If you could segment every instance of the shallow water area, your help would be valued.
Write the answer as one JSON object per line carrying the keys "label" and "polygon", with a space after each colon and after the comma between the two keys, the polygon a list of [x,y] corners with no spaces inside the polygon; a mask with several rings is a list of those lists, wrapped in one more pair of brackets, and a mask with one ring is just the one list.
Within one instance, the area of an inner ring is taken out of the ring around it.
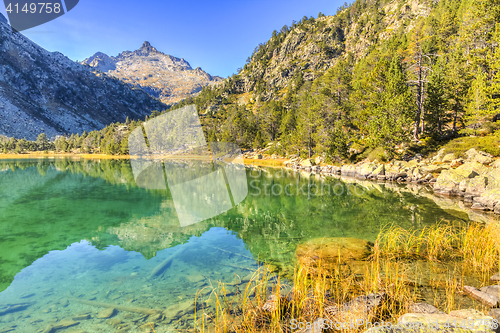
{"label": "shallow water area", "polygon": [[[183,251],[163,274],[151,276],[153,269],[172,254],[173,248],[162,250],[152,259],[146,260],[142,254],[111,245],[100,251],[85,240],[70,245],[67,249],[60,251],[52,251],[18,273],[11,284],[0,296],[1,304],[28,304],[27,310],[13,312],[2,316],[2,322],[8,325],[15,325],[15,332],[31,332],[62,320],[71,320],[80,322],[76,326],[89,332],[114,331],[118,327],[132,331],[136,328],[148,323],[148,319],[140,309],[150,309],[163,311],[168,306],[183,303],[193,307],[196,293],[204,288],[211,291],[211,285],[217,286],[219,280],[229,284],[234,278],[234,274],[248,274],[247,269],[234,269],[235,264],[244,265],[248,270],[257,268],[248,250],[244,248],[242,242],[222,228],[212,228],[199,237],[193,237],[186,243],[180,246]],[[130,308],[129,312],[118,309],[110,318],[97,318],[102,310],[121,305]],[[233,257],[238,254],[249,256],[247,260],[243,262],[229,258],[218,249],[222,240],[225,251],[231,251]],[[169,326],[173,328],[190,327],[189,323],[180,316],[175,318],[177,322]],[[82,300],[92,302],[82,304]],[[83,319],[88,314],[90,319]]]}
{"label": "shallow water area", "polygon": [[[20,160],[0,161],[0,332],[74,331],[93,332],[161,332],[191,330],[194,324],[195,308],[213,309],[213,303],[204,301],[221,282],[226,283],[227,295],[234,295],[260,264],[265,262],[272,265],[278,273],[286,274],[295,263],[295,250],[297,245],[310,239],[326,237],[351,237],[374,241],[383,226],[392,223],[408,228],[420,228],[443,221],[470,222],[466,214],[441,207],[432,199],[432,191],[427,188],[374,183],[304,174],[274,169],[250,168],[246,170],[248,193],[243,201],[221,214],[193,224],[181,226],[171,190],[148,190],[137,186],[128,160],[61,160]],[[189,163],[181,167],[191,171]],[[201,300],[195,304],[197,294]]]}

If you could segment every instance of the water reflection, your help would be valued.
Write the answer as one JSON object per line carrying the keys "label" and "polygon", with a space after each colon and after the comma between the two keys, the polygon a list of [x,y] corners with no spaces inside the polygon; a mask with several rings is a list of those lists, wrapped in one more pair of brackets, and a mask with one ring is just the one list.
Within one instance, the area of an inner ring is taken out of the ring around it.
{"label": "water reflection", "polygon": [[[294,263],[296,245],[311,238],[330,237],[353,237],[374,240],[381,227],[389,223],[396,223],[404,227],[421,227],[443,220],[468,220],[467,216],[451,208],[443,209],[431,198],[432,193],[427,188],[374,183],[266,169],[246,169],[249,195],[239,204],[216,217],[181,227],[170,189],[158,190],[140,188],[136,185],[129,160],[74,161],[73,160],[4,161],[0,165],[0,291],[0,324],[17,332],[32,332],[68,318],[92,318],[78,321],[78,328],[92,332],[120,327],[131,332],[146,324],[144,314],[124,311],[113,314],[114,322],[107,322],[96,317],[103,308],[96,303],[163,310],[172,317],[160,320],[164,328],[191,327],[194,293],[220,280],[231,282],[236,276],[245,277],[257,264],[257,259],[271,263],[285,274]],[[185,307],[191,311],[171,314],[168,306]]]}
{"label": "water reflection", "polygon": [[[128,332],[144,332],[141,326],[145,324],[144,309],[161,313],[170,307],[184,306],[189,309],[184,318],[181,314],[163,318],[157,324],[165,329],[192,328],[192,312],[196,293],[205,287],[205,295],[209,295],[210,285],[217,285],[218,281],[229,283],[234,280],[235,275],[244,276],[249,274],[249,270],[258,268],[240,239],[221,228],[214,228],[199,237],[191,237],[187,243],[158,252],[155,258],[147,260],[138,252],[127,251],[118,246],[109,246],[104,250],[99,250],[88,241],[75,242],[63,251],[51,251],[18,273],[10,286],[0,294],[0,322],[3,327],[12,327],[14,332],[32,332],[62,323],[72,323],[80,329],[89,332],[107,331],[118,326]],[[160,271],[156,270],[164,260],[176,256],[168,267]],[[116,308],[109,316],[103,313],[107,308]],[[228,286],[228,292],[235,293],[235,287]],[[25,307],[18,311],[8,311],[8,309],[18,310],[20,305]],[[241,257],[249,259],[242,263]],[[6,313],[1,315],[2,306]],[[210,309],[211,304],[207,304],[205,308]],[[244,268],[235,268],[237,264]],[[114,321],[104,321],[109,318]]]}

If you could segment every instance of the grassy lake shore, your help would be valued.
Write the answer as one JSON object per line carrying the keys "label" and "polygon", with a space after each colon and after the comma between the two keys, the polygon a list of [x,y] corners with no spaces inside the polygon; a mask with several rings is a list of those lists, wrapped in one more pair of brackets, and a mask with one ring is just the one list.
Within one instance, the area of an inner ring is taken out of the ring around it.
{"label": "grassy lake shore", "polygon": [[[15,159],[37,159],[52,158],[89,159],[110,159],[108,160],[117,159],[124,160],[137,158],[136,156],[126,155],[118,155],[96,154],[65,153],[57,153],[29,152],[31,153],[19,154],[6,154],[0,153],[0,160]],[[257,159],[252,159],[244,158],[244,165],[253,165],[257,166],[278,168],[282,167],[284,162],[289,159],[271,159],[267,160]],[[199,157],[187,156],[182,156],[178,155],[171,159],[203,159]]]}
{"label": "grassy lake shore", "polygon": [[[498,301],[495,306],[468,294],[468,290],[483,287],[488,289],[488,295],[494,296],[496,285],[488,286],[497,282],[500,260],[500,237],[499,226],[474,224],[463,226],[447,224],[440,224],[420,230],[406,230],[394,226],[383,229],[373,245],[358,239],[320,239],[306,242],[305,246],[299,246],[296,253],[297,261],[290,274],[283,276],[273,272],[271,266],[262,266],[250,277],[245,278],[235,277],[235,283],[241,282],[241,290],[235,295],[225,293],[227,286],[221,283],[214,288],[207,300],[202,297],[203,289],[196,296],[196,301],[200,306],[196,313],[197,329],[202,332],[291,332],[316,326],[316,330],[301,330],[296,332],[363,332],[377,323],[427,323],[431,321],[438,323],[441,329],[450,323],[466,320],[484,321],[484,325],[473,325],[475,330],[483,332],[496,332],[487,325],[499,319],[497,309],[491,309],[500,305]],[[217,309],[216,313],[206,313],[202,304],[210,304]],[[422,332],[439,332],[433,326]],[[327,330],[320,329],[321,322]]]}

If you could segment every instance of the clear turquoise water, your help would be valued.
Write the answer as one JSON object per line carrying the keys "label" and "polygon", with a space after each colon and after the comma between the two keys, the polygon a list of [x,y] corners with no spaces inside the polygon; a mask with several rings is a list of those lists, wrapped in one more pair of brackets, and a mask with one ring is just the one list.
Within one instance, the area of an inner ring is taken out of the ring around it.
{"label": "clear turquoise water", "polygon": [[[193,312],[159,321],[136,312],[118,311],[111,321],[96,316],[105,307],[78,301],[82,300],[134,307],[163,310],[171,306],[180,308],[193,301],[198,290],[204,294],[220,281],[230,284],[229,293],[236,292],[237,285],[231,284],[236,276],[245,277],[258,267],[258,259],[275,264],[282,272],[293,263],[296,245],[309,239],[321,237],[354,237],[374,241],[382,226],[392,223],[408,228],[425,226],[443,220],[467,220],[461,213],[441,209],[429,196],[430,192],[425,188],[410,189],[392,184],[364,183],[268,169],[247,169],[249,193],[245,200],[232,209],[216,217],[185,227],[180,227],[170,191],[148,190],[137,187],[128,161],[118,160],[87,161],[55,160],[0,160],[0,331],[35,332],[66,319],[89,314],[91,319],[79,319],[77,325],[67,329],[80,329],[87,332],[145,331],[141,326],[156,321],[156,333],[192,328]],[[173,253],[177,253],[170,266],[156,276],[151,276],[152,271]]]}

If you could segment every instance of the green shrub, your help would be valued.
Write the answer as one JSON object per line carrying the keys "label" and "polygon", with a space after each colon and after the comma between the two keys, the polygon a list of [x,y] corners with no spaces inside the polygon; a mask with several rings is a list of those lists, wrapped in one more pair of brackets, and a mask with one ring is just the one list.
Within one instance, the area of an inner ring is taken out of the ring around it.
{"label": "green shrub", "polygon": [[500,137],[497,133],[497,135],[490,135],[482,137],[463,137],[454,139],[450,141],[444,145],[445,153],[453,153],[457,156],[464,157],[466,151],[472,148],[479,150],[484,151],[495,156],[500,156]]}
{"label": "green shrub", "polygon": [[363,153],[358,156],[358,160],[367,159],[371,161],[377,160],[380,161],[386,162],[388,159],[387,153],[386,153],[385,149],[381,147],[377,147],[377,148],[365,150]]}

